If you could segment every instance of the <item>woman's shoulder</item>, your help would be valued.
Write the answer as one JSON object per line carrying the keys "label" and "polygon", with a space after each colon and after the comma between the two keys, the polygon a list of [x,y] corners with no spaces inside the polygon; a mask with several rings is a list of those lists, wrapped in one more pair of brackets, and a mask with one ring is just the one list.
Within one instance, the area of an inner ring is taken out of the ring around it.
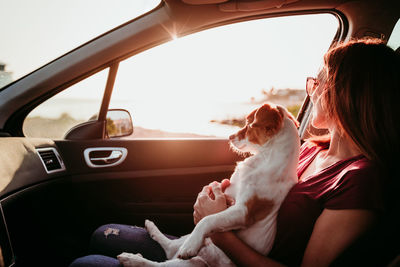
{"label": "woman's shoulder", "polygon": [[361,181],[372,180],[370,181],[377,180],[381,180],[381,173],[380,169],[377,164],[376,164],[362,155],[359,155],[348,160],[351,162],[343,169],[344,179],[349,179],[355,182],[360,182],[357,180],[361,179]]}
{"label": "woman's shoulder", "polygon": [[382,198],[383,188],[383,177],[377,165],[360,154],[359,156],[354,157],[350,163],[345,165],[339,174],[335,178],[335,185],[327,196],[326,208],[337,209],[367,209],[382,210],[383,206]]}

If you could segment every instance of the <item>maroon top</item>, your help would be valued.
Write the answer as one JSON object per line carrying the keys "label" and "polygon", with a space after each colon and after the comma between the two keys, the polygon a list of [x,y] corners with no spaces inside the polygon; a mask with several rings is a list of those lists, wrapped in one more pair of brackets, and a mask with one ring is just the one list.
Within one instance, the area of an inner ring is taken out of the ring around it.
{"label": "maroon top", "polygon": [[[277,222],[277,233],[273,248],[269,255],[269,257],[289,266],[297,266],[301,264],[305,249],[312,232],[314,224],[324,208],[331,209],[368,209],[378,211],[383,211],[383,200],[379,174],[377,166],[362,155],[358,155],[338,162],[309,177],[305,177],[301,180],[290,190],[283,203],[279,211]],[[301,148],[297,174],[299,178],[319,152],[327,147],[310,146],[310,144],[304,144]]]}

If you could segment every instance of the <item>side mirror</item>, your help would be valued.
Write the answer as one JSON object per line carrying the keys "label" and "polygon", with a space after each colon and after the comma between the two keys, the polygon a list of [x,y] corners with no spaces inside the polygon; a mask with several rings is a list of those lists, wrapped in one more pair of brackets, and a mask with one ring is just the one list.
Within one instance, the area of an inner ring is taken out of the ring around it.
{"label": "side mirror", "polygon": [[130,114],[127,110],[121,109],[111,109],[107,111],[106,122],[106,134],[108,138],[112,138],[119,137],[128,136],[132,134],[134,130],[133,131],[133,127],[132,120]]}

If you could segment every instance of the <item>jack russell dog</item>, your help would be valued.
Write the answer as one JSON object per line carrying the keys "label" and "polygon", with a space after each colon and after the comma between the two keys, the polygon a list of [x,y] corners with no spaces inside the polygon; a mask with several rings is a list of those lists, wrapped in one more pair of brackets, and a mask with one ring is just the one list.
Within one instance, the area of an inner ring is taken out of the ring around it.
{"label": "jack russell dog", "polygon": [[233,149],[240,153],[251,153],[251,156],[238,163],[230,179],[230,185],[224,192],[227,197],[234,199],[235,203],[223,211],[205,217],[198,222],[191,234],[172,240],[165,237],[151,221],[146,220],[145,226],[151,237],[160,244],[165,251],[168,260],[164,262],[154,262],[143,258],[140,254],[122,253],[117,258],[125,266],[235,266],[233,262],[207,237],[214,232],[222,232],[232,230],[237,230],[236,235],[255,250],[264,255],[268,254],[272,247],[276,232],[276,219],[279,207],[290,189],[297,181],[296,169],[298,162],[300,142],[297,129],[299,124],[294,117],[281,105],[265,104],[248,114],[246,121],[246,125],[236,133],[229,137]]}

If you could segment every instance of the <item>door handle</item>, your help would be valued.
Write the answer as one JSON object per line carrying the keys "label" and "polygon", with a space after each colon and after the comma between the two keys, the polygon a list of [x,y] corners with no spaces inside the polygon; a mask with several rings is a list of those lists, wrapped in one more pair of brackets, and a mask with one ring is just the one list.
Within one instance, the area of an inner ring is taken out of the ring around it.
{"label": "door handle", "polygon": [[89,155],[91,163],[92,162],[95,161],[102,161],[107,164],[112,163],[116,161],[122,157],[123,155],[123,154],[120,150],[116,151],[115,150],[111,152],[110,156],[106,157],[90,157]]}
{"label": "door handle", "polygon": [[[89,167],[94,168],[109,167],[116,166],[120,164],[124,161],[126,157],[128,152],[126,148],[120,147],[96,147],[94,148],[86,148],[84,151],[84,157],[86,162]],[[106,156],[102,155],[106,154]]]}

